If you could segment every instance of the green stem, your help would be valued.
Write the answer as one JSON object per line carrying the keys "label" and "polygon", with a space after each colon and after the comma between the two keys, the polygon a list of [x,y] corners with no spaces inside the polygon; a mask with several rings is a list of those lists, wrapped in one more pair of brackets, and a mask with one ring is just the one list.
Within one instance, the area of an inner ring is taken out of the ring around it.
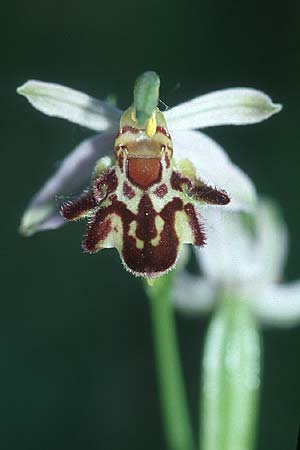
{"label": "green stem", "polygon": [[178,350],[175,325],[175,315],[170,301],[172,281],[174,274],[171,273],[156,280],[152,287],[148,286],[147,291],[150,301],[153,330],[154,345],[160,392],[161,404],[166,436],[168,447],[172,450],[190,450],[194,449],[192,431],[189,417],[183,377]]}
{"label": "green stem", "polygon": [[201,450],[253,450],[255,443],[255,431],[257,419],[258,400],[260,381],[261,342],[255,321],[245,302],[234,299],[224,298],[209,326],[206,339],[202,369],[201,412],[200,437]]}

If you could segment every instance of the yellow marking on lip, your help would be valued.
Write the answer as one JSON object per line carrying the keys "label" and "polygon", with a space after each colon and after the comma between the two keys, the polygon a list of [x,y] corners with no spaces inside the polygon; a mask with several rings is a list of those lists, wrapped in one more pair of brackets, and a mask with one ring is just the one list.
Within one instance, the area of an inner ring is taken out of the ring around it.
{"label": "yellow marking on lip", "polygon": [[142,250],[144,247],[144,242],[141,240],[137,238],[136,239],[136,245],[137,249]]}
{"label": "yellow marking on lip", "polygon": [[164,220],[159,216],[156,216],[155,219],[155,224],[157,233],[156,237],[151,240],[151,245],[156,247],[157,246],[159,245],[160,241],[160,236],[163,229],[164,224]]}
{"label": "yellow marking on lip", "polygon": [[136,242],[136,248],[142,250],[144,247],[144,242],[138,238],[137,239],[136,233],[137,223],[136,221],[132,221],[130,224],[129,228],[128,235],[134,238]]}

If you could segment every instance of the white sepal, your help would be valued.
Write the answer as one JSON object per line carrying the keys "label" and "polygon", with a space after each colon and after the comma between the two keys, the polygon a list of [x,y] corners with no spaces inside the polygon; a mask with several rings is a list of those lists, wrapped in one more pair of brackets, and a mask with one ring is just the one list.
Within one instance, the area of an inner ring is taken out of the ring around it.
{"label": "white sepal", "polygon": [[234,210],[251,210],[255,204],[256,200],[256,194],[254,185],[250,179],[239,167],[232,163],[228,156],[221,146],[217,144],[214,140],[200,132],[191,130],[183,131],[171,131],[174,147],[174,157],[175,161],[188,160],[192,163],[196,171],[197,178],[202,180],[209,185],[226,190],[232,201],[224,208]]}
{"label": "white sepal", "polygon": [[203,249],[195,249],[199,264],[207,278],[216,284],[215,286],[221,285],[225,288],[236,289],[242,290],[244,285],[251,284],[257,280],[261,266],[258,261],[254,258],[253,248],[255,243],[252,238],[252,235],[245,228],[239,213],[235,212],[230,212],[219,209],[206,208],[203,212],[206,223],[206,227],[207,243]]}
{"label": "white sepal", "polygon": [[263,323],[278,326],[292,326],[300,323],[300,280],[294,282],[280,285],[274,285],[266,286],[256,297],[252,299],[254,312]]}
{"label": "white sepal", "polygon": [[255,242],[253,239],[253,259],[257,260],[260,265],[260,281],[266,283],[274,283],[280,281],[283,272],[288,250],[288,231],[286,225],[280,215],[279,209],[271,201],[263,199],[259,202],[256,210],[255,219],[256,237]]}
{"label": "white sepal", "polygon": [[279,112],[282,108],[280,104],[274,104],[269,96],[260,91],[250,88],[231,88],[217,91],[197,97],[189,101],[183,103],[165,112],[165,116],[168,124],[171,128],[180,130],[185,129],[194,129],[222,125],[242,125],[260,122]]}
{"label": "white sepal", "polygon": [[213,285],[206,279],[191,275],[187,272],[180,272],[176,275],[172,296],[173,302],[177,309],[189,315],[197,315],[209,311],[213,306],[215,298],[215,290]]}

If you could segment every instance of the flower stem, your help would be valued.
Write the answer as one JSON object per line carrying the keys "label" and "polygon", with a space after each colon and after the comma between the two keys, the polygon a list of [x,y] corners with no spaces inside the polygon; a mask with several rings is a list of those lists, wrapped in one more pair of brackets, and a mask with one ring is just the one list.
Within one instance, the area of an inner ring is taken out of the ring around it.
{"label": "flower stem", "polygon": [[255,432],[257,417],[258,397],[260,385],[261,342],[255,321],[245,302],[234,299],[224,298],[210,324],[207,334],[202,368],[201,413],[200,436],[201,450],[253,450],[255,443]]}
{"label": "flower stem", "polygon": [[192,431],[188,411],[188,409],[183,377],[178,350],[175,325],[175,315],[170,301],[172,284],[174,274],[170,273],[155,281],[154,286],[147,286],[147,293],[150,299],[151,314],[152,318],[154,345],[159,383],[162,412],[166,436],[168,447],[172,450],[194,450]]}

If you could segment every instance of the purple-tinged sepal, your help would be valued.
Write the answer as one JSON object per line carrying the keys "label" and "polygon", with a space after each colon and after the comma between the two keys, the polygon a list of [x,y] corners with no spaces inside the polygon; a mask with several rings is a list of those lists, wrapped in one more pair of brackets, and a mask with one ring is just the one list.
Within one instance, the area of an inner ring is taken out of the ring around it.
{"label": "purple-tinged sepal", "polygon": [[111,158],[104,156],[109,153],[113,145],[114,139],[113,135],[109,133],[104,133],[85,140],[72,151],[62,162],[56,171],[33,197],[26,209],[21,220],[20,233],[26,236],[30,236],[41,230],[45,230],[54,229],[62,226],[65,222],[59,212],[59,204],[66,195],[71,196],[77,195],[85,188],[89,185],[94,168],[94,177],[97,177],[104,170],[111,165]]}

